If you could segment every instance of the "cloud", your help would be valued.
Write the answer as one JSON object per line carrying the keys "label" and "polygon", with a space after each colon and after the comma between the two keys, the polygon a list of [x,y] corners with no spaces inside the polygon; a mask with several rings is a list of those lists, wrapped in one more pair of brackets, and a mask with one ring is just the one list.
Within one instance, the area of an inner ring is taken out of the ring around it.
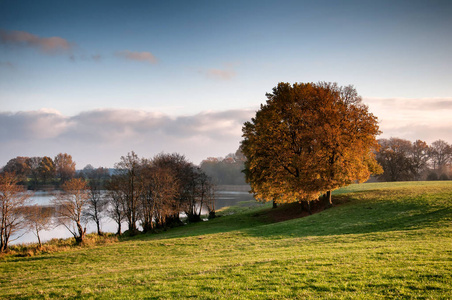
{"label": "cloud", "polygon": [[98,54],[91,55],[87,55],[81,54],[83,55],[70,55],[70,60],[74,62],[79,61],[92,61],[99,62],[103,59],[102,55]]}
{"label": "cloud", "polygon": [[56,54],[64,52],[70,52],[75,45],[60,37],[40,37],[36,35],[23,31],[10,31],[0,30],[0,41],[2,44],[14,46],[26,47],[30,47],[38,49],[42,52],[48,54]]}
{"label": "cloud", "polygon": [[452,120],[450,116],[452,115],[452,98],[366,98],[362,101],[369,106],[369,111],[379,118],[380,124],[380,130],[384,133],[380,136],[385,138],[396,137],[407,139],[413,141],[420,139],[430,143],[438,139],[442,139],[452,143]]}
{"label": "cloud", "polygon": [[437,110],[442,110],[446,109],[451,110],[452,108],[452,97],[445,97],[441,98],[365,98],[366,102],[370,105],[388,106],[398,108],[396,109],[411,110],[430,110],[428,111]]}
{"label": "cloud", "polygon": [[199,72],[204,75],[208,78],[218,80],[229,80],[236,76],[236,72],[230,67],[224,69],[210,68],[212,69],[200,70]]}
{"label": "cloud", "polygon": [[152,53],[148,52],[133,52],[128,50],[124,50],[116,53],[117,56],[130,60],[146,62],[153,64],[157,63],[157,59]]}
{"label": "cloud", "polygon": [[236,76],[236,75],[235,71],[231,70],[212,69],[209,69],[204,72],[204,73],[207,77],[215,79],[225,80],[229,80]]}
{"label": "cloud", "polygon": [[125,109],[104,109],[87,111],[73,116],[65,116],[54,110],[45,110],[11,113],[0,113],[0,139],[2,143],[0,150],[0,166],[5,164],[10,159],[17,156],[54,156],[60,152],[66,152],[72,155],[80,168],[89,163],[93,165],[111,167],[118,161],[120,156],[124,155],[133,150],[141,156],[151,157],[161,152],[177,152],[185,155],[189,159],[196,163],[208,157],[215,156],[223,156],[236,150],[241,139],[241,126],[253,116],[256,110],[247,109],[243,110],[215,111],[202,112],[196,115],[173,117],[157,112]]}

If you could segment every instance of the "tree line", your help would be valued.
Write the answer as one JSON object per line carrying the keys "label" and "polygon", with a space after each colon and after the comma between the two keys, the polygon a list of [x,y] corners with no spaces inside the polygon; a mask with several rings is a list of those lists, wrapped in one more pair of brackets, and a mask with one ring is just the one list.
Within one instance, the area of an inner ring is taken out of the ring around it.
{"label": "tree line", "polygon": [[240,148],[234,153],[230,153],[225,157],[210,157],[202,161],[200,164],[201,169],[209,176],[214,180],[215,184],[220,185],[242,185],[246,184],[245,177],[243,171],[246,158]]}
{"label": "tree line", "polygon": [[425,180],[447,180],[452,179],[452,146],[443,140],[438,140],[429,145],[425,142],[417,139],[414,143],[408,140],[393,137],[389,139],[382,139],[378,140],[380,148],[376,154],[376,158],[378,162],[383,168],[384,172],[377,176],[378,180],[383,181],[402,181]]}
{"label": "tree line", "polygon": [[98,234],[102,235],[101,220],[108,217],[116,222],[118,235],[122,234],[122,222],[126,223],[129,234],[133,235],[141,232],[149,232],[182,224],[181,215],[189,222],[201,221],[201,214],[205,211],[209,214],[209,218],[215,217],[214,196],[214,186],[210,177],[198,167],[189,162],[182,154],[160,154],[150,159],[138,157],[133,151],[121,158],[115,166],[115,173],[111,176],[106,168],[96,168],[89,165],[72,178],[61,179],[61,190],[56,193],[50,206],[30,205],[29,199],[32,194],[26,191],[22,184],[24,178],[6,169],[0,175],[0,251],[5,251],[12,236],[23,230],[32,231],[36,236],[40,246],[41,240],[39,235],[42,230],[47,230],[54,226],[63,226],[69,230],[79,244],[84,241],[86,231],[86,223],[95,222]]}
{"label": "tree line", "polygon": [[50,156],[36,157],[24,157],[20,156],[10,159],[2,169],[2,172],[14,173],[20,184],[25,185],[30,189],[38,189],[48,185],[54,185],[58,186],[62,184],[66,181],[74,177],[76,173],[75,163],[72,159],[72,156],[66,153],[60,153],[52,159]]}

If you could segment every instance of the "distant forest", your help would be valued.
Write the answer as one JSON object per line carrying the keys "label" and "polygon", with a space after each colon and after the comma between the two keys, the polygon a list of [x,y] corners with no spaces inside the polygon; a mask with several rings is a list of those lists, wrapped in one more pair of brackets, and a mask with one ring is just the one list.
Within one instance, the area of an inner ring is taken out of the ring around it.
{"label": "distant forest", "polygon": [[[376,176],[372,180],[385,181],[407,181],[430,180],[452,180],[452,145],[442,140],[438,140],[429,145],[425,142],[420,140],[413,142],[404,139],[392,137],[394,138],[379,140],[380,149],[376,153],[376,159],[383,168],[383,174]],[[86,173],[94,169],[90,164],[76,171],[76,165],[70,154],[60,153],[53,159],[47,156],[41,157],[17,157],[10,159],[0,171],[14,173],[20,184],[26,185],[30,189],[34,189],[58,187],[68,179],[76,177],[84,177]],[[228,154],[224,157],[209,157],[202,161],[199,166],[204,173],[211,178],[212,182],[217,185],[242,185],[246,184],[243,171],[246,158],[239,148],[236,152]],[[101,168],[103,176],[107,178],[115,173],[115,169]]]}

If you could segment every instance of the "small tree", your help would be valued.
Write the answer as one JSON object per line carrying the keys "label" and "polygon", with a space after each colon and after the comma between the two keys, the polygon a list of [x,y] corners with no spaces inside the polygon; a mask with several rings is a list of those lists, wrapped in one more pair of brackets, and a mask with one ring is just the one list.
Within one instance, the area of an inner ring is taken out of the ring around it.
{"label": "small tree", "polygon": [[27,163],[28,157],[21,157],[19,156],[8,161],[6,165],[2,168],[4,172],[14,173],[18,183],[26,185],[27,177],[30,173],[30,169]]}
{"label": "small tree", "polygon": [[75,168],[76,164],[72,161],[72,156],[66,153],[60,153],[55,157],[54,161],[55,169],[57,177],[61,180],[61,184],[68,180],[74,177],[75,173]]}
{"label": "small tree", "polygon": [[107,210],[108,216],[116,222],[118,227],[116,235],[122,235],[122,228],[121,224],[126,218],[126,211],[124,206],[125,200],[125,195],[120,187],[122,183],[122,178],[118,175],[113,175],[111,179],[108,182],[106,186],[107,190],[106,198],[108,202],[108,206]]}
{"label": "small tree", "polygon": [[96,224],[97,230],[98,235],[102,235],[101,226],[101,221],[104,216],[104,213],[107,207],[108,203],[103,192],[105,185],[106,181],[109,177],[107,169],[101,168],[94,169],[94,168],[88,166],[83,169],[83,175],[86,179],[88,181],[89,193],[88,210],[87,208],[86,214],[87,218],[91,220]]}
{"label": "small tree", "polygon": [[62,187],[63,192],[52,200],[54,205],[55,205],[59,223],[67,228],[75,238],[77,243],[83,242],[85,235],[85,230],[82,224],[82,217],[88,205],[89,193],[86,181],[80,178],[75,178],[65,182]]}
{"label": "small tree", "polygon": [[444,172],[446,168],[446,167],[452,159],[452,146],[450,145],[446,142],[442,140],[438,140],[434,142],[433,142],[430,148],[430,157],[432,161],[433,165],[433,168],[439,172]]}
{"label": "small tree", "polygon": [[50,230],[53,226],[52,218],[54,213],[54,207],[34,205],[26,208],[25,212],[26,214],[27,224],[30,231],[36,236],[38,240],[38,244],[40,249],[42,248],[42,244],[40,236],[40,232],[44,230]]}
{"label": "small tree", "polygon": [[39,163],[39,167],[38,168],[39,172],[39,176],[42,181],[45,185],[48,181],[54,179],[55,175],[55,166],[53,161],[50,157],[44,156]]}
{"label": "small tree", "polygon": [[23,187],[17,184],[18,181],[13,173],[4,172],[6,173],[0,174],[0,252],[5,252],[12,235],[16,233],[25,227],[25,224],[23,216],[23,211],[30,194],[26,193]]}
{"label": "small tree", "polygon": [[128,225],[130,234],[135,234],[138,232],[137,223],[139,219],[139,204],[142,191],[141,190],[143,186],[141,182],[142,178],[140,175],[142,168],[142,161],[133,151],[125,156],[121,156],[121,161],[114,166],[117,170],[116,182],[116,188],[122,193],[123,207]]}

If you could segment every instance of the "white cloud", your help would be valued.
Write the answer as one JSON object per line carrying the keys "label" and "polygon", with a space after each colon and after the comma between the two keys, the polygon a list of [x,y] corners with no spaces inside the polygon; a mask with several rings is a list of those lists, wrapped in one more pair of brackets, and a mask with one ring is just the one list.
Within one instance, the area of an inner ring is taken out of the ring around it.
{"label": "white cloud", "polygon": [[369,106],[369,111],[379,118],[380,124],[380,130],[383,132],[381,136],[386,138],[391,137],[396,137],[408,139],[412,141],[420,139],[430,143],[438,139],[442,139],[452,143],[452,98],[366,98],[362,101]]}
{"label": "white cloud", "polygon": [[235,110],[216,112],[204,112],[196,115],[188,116],[170,117],[161,113],[137,110],[117,109],[98,110],[86,111],[74,116],[65,116],[56,111],[46,110],[12,113],[0,113],[0,139],[3,145],[0,149],[0,165],[4,165],[10,159],[17,156],[53,156],[61,152],[66,152],[72,155],[80,168],[89,163],[93,165],[111,167],[122,156],[133,150],[141,156],[150,157],[161,152],[177,152],[186,155],[188,159],[196,163],[210,156],[223,156],[237,149],[241,138],[241,125],[255,114],[255,110]]}

